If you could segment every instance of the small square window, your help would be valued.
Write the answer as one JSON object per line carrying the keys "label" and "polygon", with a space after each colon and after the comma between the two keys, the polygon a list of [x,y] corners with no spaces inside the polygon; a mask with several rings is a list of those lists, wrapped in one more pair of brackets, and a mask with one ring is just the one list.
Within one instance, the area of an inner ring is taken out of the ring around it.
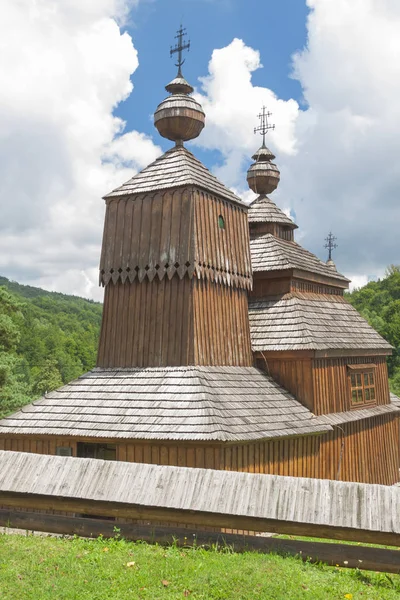
{"label": "small square window", "polygon": [[375,365],[370,366],[368,365],[348,365],[351,400],[351,405],[355,407],[359,407],[366,404],[371,404],[375,403],[376,397],[374,371]]}

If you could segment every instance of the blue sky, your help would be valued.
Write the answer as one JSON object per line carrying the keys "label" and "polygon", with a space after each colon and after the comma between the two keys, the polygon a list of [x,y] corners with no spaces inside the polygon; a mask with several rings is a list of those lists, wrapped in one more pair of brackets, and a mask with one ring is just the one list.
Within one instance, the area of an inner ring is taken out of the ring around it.
{"label": "blue sky", "polygon": [[400,169],[395,158],[400,154],[400,4],[398,0],[97,0],[3,0],[0,33],[3,60],[0,69],[0,197],[3,203],[0,224],[0,274],[18,281],[58,291],[101,299],[103,292],[98,287],[98,267],[104,218],[103,196],[142,169],[172,145],[159,136],[153,125],[152,113],[167,94],[164,87],[177,73],[168,52],[181,21],[186,28],[192,45],[183,70],[206,114],[206,128],[188,147],[225,183],[248,202],[255,198],[246,186],[246,171],[260,140],[252,134],[262,103],[271,110],[276,129],[268,134],[267,144],[275,154],[282,181],[270,198],[297,220],[296,240],[325,261],[324,239],[331,229],[339,240],[333,256],[339,270],[360,286],[372,278],[383,277],[387,265],[400,263],[398,224],[400,220]]}
{"label": "blue sky", "polygon": [[[235,38],[240,38],[248,45],[256,48],[260,51],[263,68],[254,73],[253,84],[272,88],[281,99],[293,98],[303,104],[302,87],[292,76],[292,54],[305,46],[307,34],[306,25],[308,10],[303,0],[282,0],[278,2],[254,0],[155,0],[141,3],[133,10],[125,29],[131,36],[139,55],[139,66],[133,76],[134,90],[128,99],[117,107],[115,114],[127,121],[127,129],[138,129],[155,138],[156,142],[165,150],[171,145],[154,133],[152,114],[158,104],[166,95],[164,87],[176,74],[176,68],[169,54],[170,46],[176,45],[174,37],[181,22],[187,30],[187,37],[191,43],[190,51],[185,53],[184,76],[194,86],[202,86],[198,78],[207,75],[209,62],[214,49],[226,46]],[[218,160],[218,153],[197,149],[196,154],[210,169]]]}

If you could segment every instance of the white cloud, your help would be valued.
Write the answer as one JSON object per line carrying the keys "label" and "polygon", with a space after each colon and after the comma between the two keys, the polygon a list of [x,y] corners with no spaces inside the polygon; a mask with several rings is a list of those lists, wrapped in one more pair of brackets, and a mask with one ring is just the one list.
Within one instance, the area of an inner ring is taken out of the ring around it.
{"label": "white cloud", "polygon": [[[400,79],[397,74],[400,61],[400,9],[397,0],[307,0],[310,10],[307,47],[294,57],[294,74],[303,87],[306,109],[300,110],[296,102],[280,100],[269,88],[253,86],[251,79],[252,72],[261,67],[259,53],[236,39],[227,47],[214,51],[209,66],[209,75],[202,80],[202,92],[197,96],[206,110],[206,129],[197,142],[205,147],[221,150],[223,165],[216,165],[215,172],[238,191],[246,189],[245,174],[258,143],[253,134],[255,115],[264,103],[272,111],[276,130],[268,135],[268,144],[277,155],[276,161],[281,171],[281,184],[271,198],[283,208],[292,210],[301,229],[297,236],[301,243],[324,259],[324,238],[331,228],[340,242],[334,257],[339,269],[357,278],[367,273],[372,277],[380,275],[387,264],[400,262],[398,224],[400,220],[400,170],[396,161],[400,151]],[[264,79],[268,83],[268,62]]]}
{"label": "white cloud", "polygon": [[295,150],[294,129],[299,105],[293,100],[285,101],[278,98],[272,90],[266,88],[253,86],[250,73],[262,67],[259,52],[245,45],[242,40],[235,39],[225,48],[214,50],[209,65],[209,75],[200,79],[203,91],[194,95],[200,101],[206,114],[206,128],[195,144],[208,148],[221,150],[224,164],[215,169],[215,173],[231,186],[243,187],[243,172],[244,162],[248,160],[261,144],[261,138],[252,135],[261,107],[264,103],[273,114],[273,119],[278,129],[267,134],[272,149],[280,153],[293,154]]}
{"label": "white cloud", "polygon": [[104,210],[102,196],[155,158],[161,151],[151,140],[138,132],[123,133],[124,123],[111,114],[116,105],[130,94],[132,87],[130,77],[138,65],[137,53],[129,36],[121,33],[117,23],[122,23],[137,0],[61,0],[56,3],[51,0],[7,0],[0,21],[0,49],[3,59],[0,75],[0,188],[1,208],[0,231],[0,273],[20,281],[64,292],[99,297],[97,267],[99,259]]}

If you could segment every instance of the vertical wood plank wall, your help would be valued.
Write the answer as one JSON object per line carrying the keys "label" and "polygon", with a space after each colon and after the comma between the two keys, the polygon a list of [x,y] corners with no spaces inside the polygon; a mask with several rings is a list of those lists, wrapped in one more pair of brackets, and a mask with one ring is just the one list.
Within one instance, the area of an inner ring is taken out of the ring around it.
{"label": "vertical wood plank wall", "polygon": [[372,363],[376,365],[375,375],[376,397],[376,404],[379,405],[390,403],[390,394],[389,390],[386,357],[382,356],[366,356],[359,357],[315,359],[313,366],[314,404],[313,412],[317,415],[335,412],[343,412],[350,409],[350,392],[347,365],[366,364]]}
{"label": "vertical wood plank wall", "polygon": [[193,263],[193,207],[191,189],[180,188],[161,192],[134,195],[129,197],[115,198],[107,202],[100,267],[101,279],[103,283],[137,279],[141,281],[147,277],[150,281],[156,276],[160,279],[167,274],[170,276],[179,270],[182,277],[187,269],[186,262]]}
{"label": "vertical wood plank wall", "polygon": [[385,356],[369,356],[338,358],[324,358],[312,359],[287,356],[278,359],[275,352],[272,356],[264,352],[264,360],[258,357],[257,365],[272,376],[276,381],[290,392],[316,415],[347,411],[351,409],[350,398],[350,392],[347,365],[367,364],[371,363],[375,365],[376,405],[390,404],[390,395],[386,360]]}
{"label": "vertical wood plank wall", "polygon": [[105,289],[103,316],[98,355],[97,366],[102,367],[154,367],[167,365],[172,366],[193,364],[193,326],[192,303],[192,282],[187,276],[182,279],[175,275],[170,279],[137,281],[114,284],[110,282]]}
{"label": "vertical wood plank wall", "polygon": [[[308,436],[244,444],[229,445],[225,444],[152,443],[138,442],[117,443],[117,460],[133,462],[239,471],[245,472],[307,477],[392,485],[399,480],[399,417],[391,415],[385,415],[335,426],[334,431],[320,436]],[[47,454],[55,454],[57,446],[71,447],[74,456],[76,456],[76,440],[60,438],[37,439],[23,438],[2,438],[0,440],[0,449]],[[97,440],[92,438],[84,440],[94,442],[98,441],[114,444],[115,440]]]}
{"label": "vertical wood plank wall", "polygon": [[[197,266],[207,269],[212,266],[216,276],[228,274],[233,276],[237,275],[242,279],[251,277],[252,269],[251,264],[249,234],[247,210],[243,207],[228,202],[202,191],[193,189],[194,214],[195,261]],[[224,221],[224,227],[220,228],[219,219],[221,215]]]}
{"label": "vertical wood plank wall", "polygon": [[200,365],[220,365],[253,366],[248,315],[248,303],[246,290],[239,288],[216,284],[206,280],[193,280],[194,346],[194,363]]}
{"label": "vertical wood plank wall", "polygon": [[370,483],[378,483],[386,485],[392,485],[399,481],[399,419],[390,415],[384,415],[366,420],[357,421],[342,425],[321,438],[320,462],[321,478]]}
{"label": "vertical wood plank wall", "polygon": [[314,396],[313,387],[312,358],[301,358],[295,357],[291,359],[284,359],[270,358],[266,352],[265,354],[266,363],[261,359],[257,360],[257,365],[273,377],[272,378],[285,388],[313,412]]}

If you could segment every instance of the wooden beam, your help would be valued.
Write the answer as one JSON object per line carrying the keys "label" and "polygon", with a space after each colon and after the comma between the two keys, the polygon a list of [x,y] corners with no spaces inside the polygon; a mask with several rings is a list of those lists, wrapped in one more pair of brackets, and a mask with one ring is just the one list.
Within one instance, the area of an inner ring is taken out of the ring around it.
{"label": "wooden beam", "polygon": [[216,527],[221,528],[274,533],[360,542],[396,546],[400,546],[400,533],[364,530],[346,527],[338,527],[330,525],[324,525],[238,515],[206,512],[186,509],[175,509],[166,507],[144,506],[107,501],[92,500],[77,498],[60,497],[18,493],[1,492],[1,506],[9,508],[23,508],[33,510],[50,510],[95,515],[102,517],[110,517],[127,518],[140,521],[171,522],[202,527]]}
{"label": "wooden beam", "polygon": [[396,573],[400,571],[400,552],[397,550],[332,543],[310,542],[301,540],[281,539],[261,536],[204,532],[192,529],[138,526],[134,524],[103,520],[69,516],[41,514],[30,512],[20,512],[2,509],[0,513],[0,526],[20,529],[60,534],[78,535],[84,537],[97,537],[101,535],[106,538],[118,536],[133,541],[139,540],[167,545],[173,543],[181,547],[196,546],[210,547],[217,545],[221,547],[227,546],[238,552],[242,551],[275,552],[299,556],[305,561],[324,562],[332,566]]}

